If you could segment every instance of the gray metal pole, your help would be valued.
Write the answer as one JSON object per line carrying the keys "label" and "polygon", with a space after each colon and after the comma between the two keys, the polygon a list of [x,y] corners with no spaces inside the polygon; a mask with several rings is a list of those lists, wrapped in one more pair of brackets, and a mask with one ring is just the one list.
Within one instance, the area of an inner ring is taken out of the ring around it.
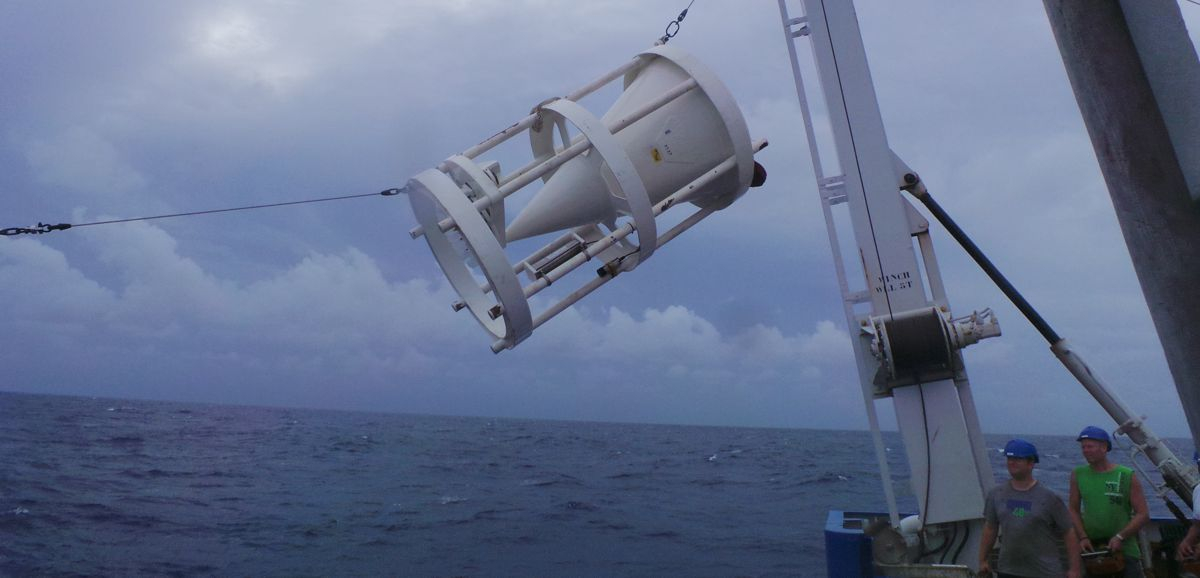
{"label": "gray metal pole", "polygon": [[[1142,0],[1131,27],[1119,0],[1044,0],[1049,19],[1120,223],[1129,250],[1195,440],[1200,440],[1200,206],[1193,200],[1180,160],[1195,154],[1200,136],[1194,131],[1168,131],[1167,122],[1180,122],[1171,112],[1179,100],[1195,93],[1200,77],[1195,54],[1174,0]],[[1160,77],[1166,68],[1185,78],[1167,82]],[[1134,34],[1159,34],[1155,42],[1135,41]],[[1140,43],[1151,54],[1143,57],[1137,48]],[[1177,39],[1168,45],[1163,39]],[[1153,83],[1148,74],[1161,81]]]}
{"label": "gray metal pole", "polygon": [[1200,201],[1200,92],[1200,60],[1197,56],[1182,18],[1180,4],[1175,0],[1118,0],[1133,42],[1164,121],[1193,201]]}

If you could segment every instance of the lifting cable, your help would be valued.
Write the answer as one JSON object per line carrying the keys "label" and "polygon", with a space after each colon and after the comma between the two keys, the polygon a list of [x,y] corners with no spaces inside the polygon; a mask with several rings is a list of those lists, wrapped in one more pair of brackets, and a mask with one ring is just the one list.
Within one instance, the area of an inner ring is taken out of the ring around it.
{"label": "lifting cable", "polygon": [[[0,236],[13,236],[25,234],[38,235],[56,231],[86,226],[110,224],[188,216],[276,207],[291,205],[357,198],[380,195],[391,196],[399,194],[400,188],[391,188],[380,192],[276,203],[219,209],[186,212],[142,217],[119,219],[72,224],[68,223],[51,224],[39,222],[35,227],[12,227],[0,229]],[[669,22],[664,31],[664,35],[658,39],[658,44],[665,44],[679,32],[680,25],[696,0],[691,0],[675,19]]]}
{"label": "lifting cable", "polygon": [[32,234],[36,235],[79,227],[151,220],[169,218],[258,209],[302,204],[376,196],[395,196],[401,192],[400,188],[390,188],[377,193],[367,193],[294,201],[226,208],[196,211],[141,217],[108,220],[71,224],[67,223],[49,224],[40,222],[34,227],[13,227],[0,229],[0,236],[12,236],[24,234]]}

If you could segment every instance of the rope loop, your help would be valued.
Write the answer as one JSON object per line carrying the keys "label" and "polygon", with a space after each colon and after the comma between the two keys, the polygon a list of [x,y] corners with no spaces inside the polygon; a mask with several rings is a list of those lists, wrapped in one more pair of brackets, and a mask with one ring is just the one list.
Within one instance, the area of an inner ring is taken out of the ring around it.
{"label": "rope loop", "polygon": [[679,32],[681,23],[684,19],[695,0],[691,0],[688,5],[678,16],[675,20],[669,22],[665,29],[664,34],[658,41],[657,44],[661,45],[665,44]]}
{"label": "rope loop", "polygon": [[676,20],[669,22],[665,30],[665,33],[663,37],[663,43],[672,38],[678,33],[680,26],[680,21]]}

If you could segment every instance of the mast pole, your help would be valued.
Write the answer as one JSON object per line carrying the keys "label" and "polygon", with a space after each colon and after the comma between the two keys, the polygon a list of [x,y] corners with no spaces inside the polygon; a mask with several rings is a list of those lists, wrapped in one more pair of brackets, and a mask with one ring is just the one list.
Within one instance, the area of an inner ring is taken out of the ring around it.
{"label": "mast pole", "polygon": [[1142,289],[1195,441],[1200,439],[1200,339],[1200,129],[1200,111],[1200,62],[1189,38],[1177,3],[1170,0],[1095,0],[1087,2],[1044,0],[1048,17],[1105,180]]}

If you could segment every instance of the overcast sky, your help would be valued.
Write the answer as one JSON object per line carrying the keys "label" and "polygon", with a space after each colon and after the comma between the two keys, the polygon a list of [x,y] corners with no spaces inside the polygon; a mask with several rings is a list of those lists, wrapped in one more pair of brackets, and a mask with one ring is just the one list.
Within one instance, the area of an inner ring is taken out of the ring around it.
{"label": "overcast sky", "polygon": [[[414,220],[405,197],[375,197],[285,208],[82,228],[45,235],[0,238],[0,390],[424,413],[732,425],[861,429],[866,420],[775,2],[697,0],[672,43],[695,54],[721,77],[738,101],[754,137],[772,141],[759,157],[770,180],[547,325],[513,351],[492,355],[488,338],[468,314],[451,311],[452,293],[423,241],[408,238]],[[0,13],[0,227],[122,218],[379,191],[395,186],[523,117],[538,102],[573,90],[647,48],[686,4],[680,0],[579,2],[523,1],[5,2]],[[1187,426],[1040,2],[904,2],[859,0],[859,15],[891,145],[1059,332],[1073,341],[1118,393],[1161,434],[1186,436]],[[992,307],[1005,334],[964,352],[985,431],[1072,434],[1085,424],[1113,425],[1053,357],[1040,338],[935,223],[935,245],[956,314]],[[1181,6],[1194,31],[1200,6]],[[584,101],[602,115],[606,102]]]}

